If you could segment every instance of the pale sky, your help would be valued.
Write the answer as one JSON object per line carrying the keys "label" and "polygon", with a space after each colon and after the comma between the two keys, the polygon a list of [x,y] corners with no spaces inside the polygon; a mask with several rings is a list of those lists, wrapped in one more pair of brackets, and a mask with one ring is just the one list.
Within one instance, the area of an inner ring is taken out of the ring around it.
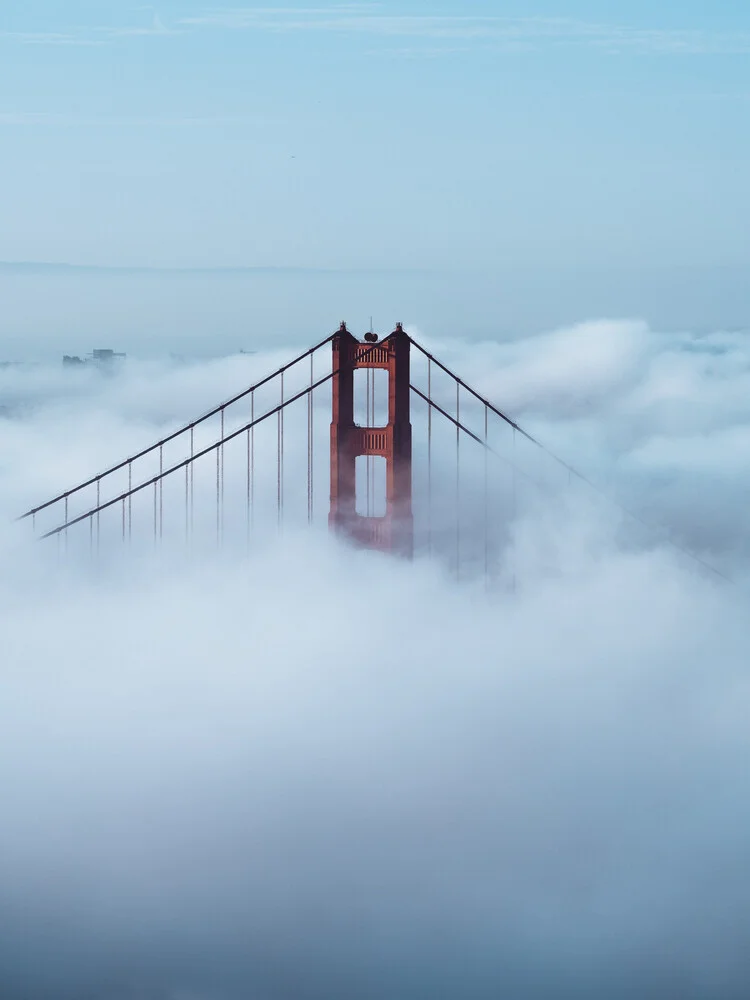
{"label": "pale sky", "polygon": [[[167,0],[156,8],[118,0],[6,0],[0,8],[0,262],[47,262],[119,267],[280,267],[447,272],[455,275],[453,313],[474,307],[477,328],[490,281],[501,280],[511,327],[588,319],[601,314],[642,315],[659,325],[750,325],[745,275],[750,259],[747,235],[750,212],[750,8],[744,0],[629,2],[483,0],[212,7],[194,0]],[[416,322],[431,321],[440,282],[399,317]],[[19,332],[6,318],[0,337]],[[361,315],[382,304],[374,293]],[[122,314],[122,303],[112,298],[111,313]]]}

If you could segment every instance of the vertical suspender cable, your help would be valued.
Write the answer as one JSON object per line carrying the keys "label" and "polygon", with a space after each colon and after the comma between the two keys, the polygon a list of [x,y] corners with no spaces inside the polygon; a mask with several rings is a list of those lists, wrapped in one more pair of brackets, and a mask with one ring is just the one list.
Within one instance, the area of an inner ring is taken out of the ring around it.
{"label": "vertical suspender cable", "polygon": [[[65,515],[65,525],[67,525],[69,518],[69,499],[66,494],[64,507]],[[64,550],[67,554],[68,548],[68,531],[66,526],[64,534]]]}
{"label": "vertical suspender cable", "polygon": [[185,466],[185,539],[186,547],[189,542],[189,472],[191,463],[187,463]]}
{"label": "vertical suspender cable", "polygon": [[153,506],[153,525],[154,547],[157,548],[158,530],[158,483],[155,479],[154,483]]}
{"label": "vertical suspender cable", "polygon": [[248,426],[247,433],[247,481],[245,484],[245,545],[249,553],[250,549],[250,429]]}
{"label": "vertical suspender cable", "polygon": [[[282,409],[280,408],[277,415],[277,524],[280,525],[281,521],[281,479],[282,475],[281,464],[281,417]],[[282,380],[281,399],[283,404],[283,382]]]}
{"label": "vertical suspender cable", "polygon": [[314,355],[311,352],[310,359],[310,391],[307,398],[308,433],[307,462],[307,506],[308,524],[312,523],[312,486],[313,436],[313,391],[312,387],[314,383],[313,360]]}
{"label": "vertical suspender cable", "polygon": [[[254,501],[255,487],[254,466],[255,444],[255,427],[251,426],[250,435],[251,433],[251,469],[250,492],[250,520],[251,532],[254,526],[254,518],[255,514]],[[254,423],[255,415],[254,391],[251,394],[251,423]]]}
{"label": "vertical suspender cable", "polygon": [[132,543],[132,466],[132,462],[128,462],[128,541]]}
{"label": "vertical suspender cable", "polygon": [[220,544],[220,460],[220,446],[215,448],[216,456],[216,469],[215,482],[216,504],[216,540],[217,548]]}
{"label": "vertical suspender cable", "polygon": [[428,357],[427,366],[427,384],[428,406],[427,419],[428,417],[427,477],[428,526],[428,553],[432,553],[432,413],[431,390],[431,359]]}
{"label": "vertical suspender cable", "polygon": [[460,383],[456,380],[456,418],[457,422],[456,431],[456,578],[460,580],[460,473],[460,430],[458,423],[460,420]]}
{"label": "vertical suspender cable", "polygon": [[122,540],[124,544],[126,537],[126,501],[123,497],[122,504]]}
{"label": "vertical suspender cable", "polygon": [[221,541],[223,545],[224,525],[224,495],[225,491],[224,487],[225,479],[224,471],[225,465],[225,447],[224,443],[225,431],[225,410],[222,406],[221,413],[221,441],[220,450],[221,454],[220,463],[221,472],[220,489],[220,527]]}
{"label": "vertical suspender cable", "polygon": [[312,519],[310,512],[310,502],[312,494],[311,480],[312,472],[312,455],[311,451],[312,441],[312,369],[313,357],[311,353],[310,358],[310,393],[307,398],[307,523],[309,524]]}
{"label": "vertical suspender cable", "polygon": [[[281,476],[280,480],[281,488],[281,509],[283,515],[284,495],[284,433],[285,411],[283,407],[280,411],[281,427]],[[281,378],[281,402],[284,403],[284,372],[282,369]]]}
{"label": "vertical suspender cable", "polygon": [[190,455],[191,461],[189,466],[190,472],[190,534],[192,539],[194,527],[194,455],[195,451],[194,432],[194,426],[190,427]]}
{"label": "vertical suspender cable", "polygon": [[[517,516],[517,487],[516,464],[516,446],[517,440],[516,429],[514,426],[513,430],[512,447],[513,451],[512,468],[512,506],[511,523],[514,524]],[[516,557],[514,552],[513,556],[512,575],[512,589],[515,594],[517,584],[516,573]]]}
{"label": "vertical suspender cable", "polygon": [[97,478],[97,497],[96,504],[97,508],[96,521],[96,550],[98,555],[100,549],[100,521],[101,513],[98,509],[101,504],[101,480]]}
{"label": "vertical suspender cable", "polygon": [[484,412],[484,441],[485,445],[484,456],[484,564],[485,580],[489,581],[489,557],[490,553],[489,548],[490,544],[489,529],[489,436],[488,432],[489,428],[489,408],[485,403]]}
{"label": "vertical suspender cable", "polygon": [[159,532],[159,539],[163,539],[163,445],[160,445],[159,450]]}
{"label": "vertical suspender cable", "polygon": [[308,522],[309,524],[310,508],[310,399],[308,394],[306,399],[307,415],[307,478],[306,482],[307,492],[307,512]]}

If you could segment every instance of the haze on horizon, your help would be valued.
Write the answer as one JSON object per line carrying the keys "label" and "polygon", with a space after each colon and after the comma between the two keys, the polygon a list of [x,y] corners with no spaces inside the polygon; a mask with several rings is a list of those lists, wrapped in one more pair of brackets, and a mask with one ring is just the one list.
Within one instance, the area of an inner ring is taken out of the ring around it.
{"label": "haze on horizon", "polygon": [[[275,8],[169,0],[155,6],[31,0],[0,10],[0,263],[0,355],[18,357],[84,349],[102,337],[139,352],[215,340],[223,351],[256,342],[306,340],[348,318],[354,327],[408,321],[443,336],[491,337],[534,332],[601,316],[644,318],[655,330],[749,328],[747,213],[750,136],[746,127],[750,11],[741,3],[614,2],[603,11],[589,0],[495,2],[296,4]],[[158,269],[282,268],[281,273],[179,276]],[[21,267],[23,263],[115,268],[103,273]],[[157,274],[127,274],[129,268],[157,269]]]}

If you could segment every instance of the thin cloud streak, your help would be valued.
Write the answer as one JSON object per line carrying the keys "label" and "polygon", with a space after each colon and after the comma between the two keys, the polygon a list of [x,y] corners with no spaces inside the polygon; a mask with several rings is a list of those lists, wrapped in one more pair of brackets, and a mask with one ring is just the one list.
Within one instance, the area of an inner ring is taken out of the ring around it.
{"label": "thin cloud streak", "polygon": [[277,32],[316,31],[334,33],[356,33],[392,37],[422,38],[434,41],[481,41],[518,47],[539,49],[548,46],[593,48],[614,54],[627,51],[644,54],[686,55],[743,54],[750,51],[750,35],[746,33],[715,33],[676,28],[650,29],[564,18],[451,15],[388,15],[357,7],[347,8],[333,7],[309,9],[256,7],[252,8],[216,8],[199,15],[182,18],[179,23],[196,28],[217,28]]}
{"label": "thin cloud streak", "polygon": [[58,32],[0,32],[0,39],[27,45],[77,46],[96,46],[104,44],[103,41],[89,36],[87,31],[79,34]]}
{"label": "thin cloud streak", "polygon": [[144,25],[101,26],[80,26],[63,31],[33,32],[12,31],[14,32],[0,32],[0,39],[27,45],[40,45],[101,46],[118,39],[145,37],[163,37],[184,34],[184,29],[169,27],[164,23],[158,13],[154,13],[150,24]]}
{"label": "thin cloud streak", "polygon": [[541,51],[549,47],[589,49],[613,55],[624,54],[678,56],[744,55],[750,53],[750,35],[746,32],[715,32],[677,28],[646,29],[622,24],[549,17],[507,17],[496,15],[392,15],[379,12],[377,6],[355,4],[312,8],[234,7],[207,8],[202,14],[180,17],[170,26],[155,12],[149,25],[93,26],[55,32],[0,32],[0,39],[29,45],[90,46],[102,45],[125,39],[177,36],[200,30],[215,29],[277,33],[310,32],[369,35],[386,39],[404,38],[434,43],[428,50],[407,46],[389,50],[386,54],[403,56],[448,55],[461,53],[481,44],[491,51]]}
{"label": "thin cloud streak", "polygon": [[16,127],[23,126],[71,128],[78,127],[147,126],[185,126],[242,125],[263,126],[271,123],[272,118],[253,115],[168,115],[79,115],[63,113],[14,111],[12,112],[0,112],[0,127]]}

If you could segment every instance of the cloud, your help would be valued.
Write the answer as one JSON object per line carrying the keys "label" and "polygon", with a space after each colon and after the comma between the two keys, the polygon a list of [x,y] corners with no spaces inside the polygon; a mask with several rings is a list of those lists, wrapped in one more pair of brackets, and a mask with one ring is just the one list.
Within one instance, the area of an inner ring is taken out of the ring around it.
{"label": "cloud", "polygon": [[178,29],[168,27],[154,8],[140,8],[135,10],[148,10],[151,14],[150,24],[103,26],[80,26],[60,31],[29,32],[25,31],[0,31],[0,39],[27,45],[96,46],[100,46],[120,38],[156,36],[167,36],[181,33]]}
{"label": "cloud", "polygon": [[[498,47],[538,49],[553,46],[594,48],[613,53],[629,51],[640,54],[744,54],[750,51],[750,35],[742,32],[723,33],[692,29],[648,29],[615,23],[593,22],[560,17],[509,17],[497,15],[434,14],[424,15],[395,15],[383,13],[375,5],[348,5],[312,8],[298,7],[218,7],[179,20],[186,27],[286,32],[293,31],[315,31],[364,34],[391,38],[408,38],[447,44],[445,51],[455,51],[455,41]],[[401,48],[392,51],[407,55],[418,50]]]}
{"label": "cloud", "polygon": [[[0,112],[0,127],[9,127],[110,128],[120,126],[145,128],[156,126],[196,127],[201,126],[256,126],[267,125],[272,119],[266,116],[249,114],[245,115],[199,115],[195,114],[143,115],[81,115],[65,113],[15,111],[13,112]],[[28,262],[0,261],[0,269],[7,267],[37,266]],[[38,266],[66,268],[75,267],[75,265],[58,264],[54,262],[41,262]]]}
{"label": "cloud", "polygon": [[147,36],[165,36],[181,33],[176,29],[168,28],[156,10],[151,9],[153,14],[150,25],[116,27],[105,29],[99,29],[112,37],[116,38],[120,37]]}
{"label": "cloud", "polygon": [[21,32],[17,31],[11,32],[0,32],[0,39],[27,45],[79,46],[93,46],[102,44],[101,40],[91,37],[84,33],[72,32]]}
{"label": "cloud", "polygon": [[127,38],[170,36],[206,29],[246,30],[277,33],[296,32],[323,32],[342,35],[358,34],[389,42],[407,39],[412,43],[380,48],[381,54],[404,57],[435,57],[482,47],[491,51],[538,51],[553,47],[597,50],[611,54],[662,55],[743,55],[750,52],[750,34],[742,31],[726,32],[674,27],[652,29],[630,24],[589,21],[566,17],[447,14],[388,14],[377,4],[355,3],[315,7],[207,7],[203,12],[179,17],[169,26],[154,7],[135,8],[148,14],[151,23],[80,27],[68,30],[40,32],[0,32],[0,39],[35,45],[100,45]]}
{"label": "cloud", "polygon": [[[745,876],[750,818],[745,787],[750,639],[744,590],[712,580],[659,538],[633,538],[615,509],[551,479],[551,495],[518,489],[515,507],[497,511],[506,531],[499,586],[486,590],[481,577],[456,584],[438,558],[403,563],[333,544],[324,530],[327,484],[319,471],[321,530],[261,534],[246,562],[244,523],[228,520],[224,549],[186,562],[178,545],[153,553],[150,498],[136,512],[147,543],[133,559],[108,549],[92,564],[85,532],[59,563],[55,546],[33,545],[9,517],[24,506],[126,454],[272,369],[292,352],[282,351],[186,365],[130,362],[117,377],[43,367],[0,370],[0,501],[6,520],[0,538],[1,683],[0,965],[4,998],[89,997],[96,1000],[463,996],[468,997],[745,997],[750,896]],[[661,336],[637,322],[600,321],[503,344],[431,344],[437,354],[592,477],[619,487],[626,478],[639,510],[678,525],[679,537],[747,581],[746,465],[750,357],[741,335]],[[257,490],[276,490],[275,425],[269,431],[269,466],[259,460]],[[435,424],[435,476],[449,475],[455,454]],[[227,463],[227,494],[244,496],[244,468],[239,454]],[[297,453],[290,414],[287,503],[294,508]],[[324,458],[330,404],[321,392],[316,415]],[[552,472],[518,444],[516,460],[535,475]],[[168,506],[179,534],[183,484],[178,482]],[[482,415],[464,400],[465,419],[475,428]],[[435,397],[449,403],[448,388],[434,374]],[[425,430],[415,403],[415,436]],[[415,355],[413,379],[426,376]]]}

